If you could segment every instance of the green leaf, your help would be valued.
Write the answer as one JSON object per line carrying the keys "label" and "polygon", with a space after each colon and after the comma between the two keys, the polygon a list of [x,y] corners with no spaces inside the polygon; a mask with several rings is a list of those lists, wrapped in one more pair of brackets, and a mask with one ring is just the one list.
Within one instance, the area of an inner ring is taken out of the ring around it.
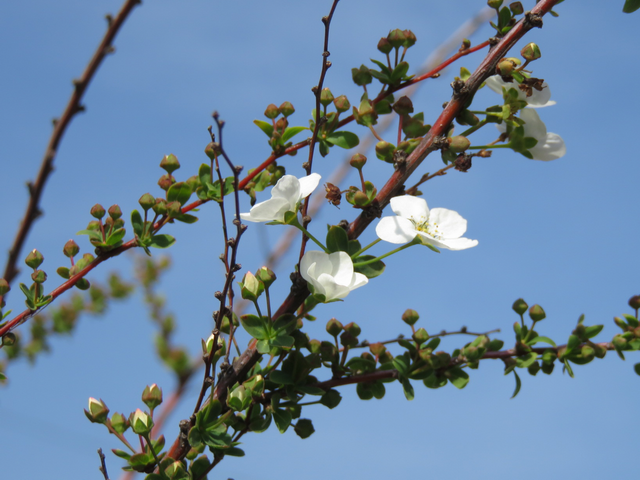
{"label": "green leaf", "polygon": [[571,378],[574,378],[574,374],[572,368],[568,359],[564,359],[564,365],[567,372]]}
{"label": "green leaf", "polygon": [[188,214],[182,214],[176,217],[175,216],[175,220],[185,223],[190,224],[192,224],[198,221],[198,217]]}
{"label": "green leaf", "polygon": [[286,409],[275,408],[273,412],[273,418],[280,433],[285,433],[291,424],[292,418],[290,411]]}
{"label": "green leaf", "polygon": [[347,252],[349,247],[349,242],[347,232],[342,228],[338,226],[332,226],[328,231],[326,239],[326,244],[328,249],[330,253],[334,253],[340,251]]}
{"label": "green leaf", "polygon": [[528,367],[535,362],[537,358],[537,354],[535,352],[531,352],[523,356],[515,357],[516,365],[519,368],[526,368]]}
{"label": "green leaf", "polygon": [[192,192],[191,187],[185,182],[177,182],[172,185],[167,192],[167,202],[178,201],[182,207],[185,205],[191,196]]}
{"label": "green leaf", "polygon": [[567,343],[567,348],[565,352],[565,355],[567,355],[573,351],[581,343],[579,337],[575,335],[570,335],[570,336]]}
{"label": "green leaf", "polygon": [[516,386],[513,394],[511,398],[511,399],[515,398],[518,394],[521,388],[521,380],[516,371],[514,370],[513,372],[515,376],[516,384]]}
{"label": "green leaf", "polygon": [[638,363],[634,365],[634,370],[637,375],[640,375],[640,363]]}
{"label": "green leaf", "polygon": [[166,234],[159,234],[151,237],[151,241],[148,245],[149,247],[158,248],[167,248],[171,246],[176,242],[175,238],[170,235]]}
{"label": "green leaf", "polygon": [[463,389],[469,382],[469,375],[463,370],[459,368],[455,367],[448,370],[451,375],[448,380],[458,389]]}
{"label": "green leaf", "polygon": [[545,343],[553,346],[556,347],[556,345],[554,341],[549,338],[545,336],[538,336],[526,342],[527,345],[533,345],[537,343]]}
{"label": "green leaf", "polygon": [[291,138],[299,133],[304,130],[309,130],[309,128],[301,126],[297,126],[293,127],[290,127],[286,128],[282,136],[282,143],[284,144]]}
{"label": "green leaf", "polygon": [[262,318],[255,315],[246,314],[240,317],[240,321],[243,327],[249,335],[258,340],[265,340],[269,339],[269,330],[265,322]]}
{"label": "green leaf", "polygon": [[601,332],[604,327],[604,325],[596,325],[592,326],[589,326],[585,328],[585,336],[588,340],[596,336]]}
{"label": "green leaf", "polygon": [[624,5],[623,8],[623,13],[632,13],[639,9],[640,9],[640,0],[626,0]]}
{"label": "green leaf", "polygon": [[414,389],[409,380],[405,378],[402,382],[403,391],[406,399],[409,401],[413,400],[415,397]]}
{"label": "green leaf", "polygon": [[390,79],[393,83],[399,83],[401,79],[405,76],[408,71],[409,67],[409,63],[402,61],[396,66],[391,74]]}
{"label": "green leaf", "polygon": [[224,454],[227,456],[242,457],[246,454],[245,453],[242,449],[236,447],[232,447],[224,450]]}
{"label": "green leaf", "polygon": [[[368,278],[374,278],[380,275],[384,272],[386,266],[382,260],[378,260],[378,261],[364,265],[354,266],[354,271],[363,274]],[[377,257],[370,255],[363,255],[353,260],[354,264],[359,262],[363,262],[371,260]]]}
{"label": "green leaf", "polygon": [[254,120],[254,124],[255,124],[270,138],[272,137],[274,128],[273,125],[267,122],[259,120]]}
{"label": "green leaf", "polygon": [[88,235],[90,239],[96,240],[100,242],[102,241],[102,235],[100,231],[92,230],[82,230],[78,232],[77,231],[76,235]]}
{"label": "green leaf", "polygon": [[138,237],[142,237],[144,228],[143,220],[140,214],[137,210],[133,210],[131,214],[131,222],[134,232]]}
{"label": "green leaf", "polygon": [[297,323],[297,317],[292,314],[284,314],[277,318],[273,325],[273,329],[276,335],[286,334],[290,334],[296,329]]}
{"label": "green leaf", "polygon": [[391,70],[383,63],[379,61],[374,59],[369,59],[374,63],[380,68],[383,73],[387,74],[387,75],[391,73]]}
{"label": "green leaf", "polygon": [[355,134],[351,132],[345,131],[337,131],[327,134],[325,139],[327,142],[342,148],[347,149],[353,148],[359,144],[359,137]]}
{"label": "green leaf", "polygon": [[120,228],[115,231],[107,238],[106,243],[109,246],[115,246],[120,243],[126,233],[125,229],[124,228]]}
{"label": "green leaf", "polygon": [[210,165],[202,163],[199,169],[198,175],[200,183],[203,186],[212,182],[211,173],[211,169]]}
{"label": "green leaf", "polygon": [[399,355],[392,360],[394,367],[398,372],[400,376],[406,377],[409,373],[410,360],[409,356],[406,352],[405,354]]}
{"label": "green leaf", "polygon": [[329,390],[324,394],[320,400],[320,403],[330,409],[332,409],[339,405],[341,401],[341,394],[336,390]]}

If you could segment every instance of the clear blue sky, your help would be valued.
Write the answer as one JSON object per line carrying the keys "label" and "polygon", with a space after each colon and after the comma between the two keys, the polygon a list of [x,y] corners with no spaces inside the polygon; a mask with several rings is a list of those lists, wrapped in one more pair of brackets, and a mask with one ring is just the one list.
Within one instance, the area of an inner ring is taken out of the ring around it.
{"label": "clear blue sky", "polygon": [[[349,296],[346,302],[322,307],[309,335],[324,339],[324,325],[330,317],[359,323],[369,341],[385,340],[408,331],[398,318],[406,308],[416,308],[427,331],[454,330],[465,324],[474,332],[502,328],[499,338],[512,342],[511,326],[517,319],[510,306],[517,297],[542,305],[548,314],[539,331],[560,341],[567,338],[582,312],[588,324],[605,324],[602,341],[618,333],[611,318],[629,310],[626,301],[638,292],[638,217],[640,165],[636,148],[640,96],[634,84],[640,73],[637,48],[638,15],[624,15],[618,2],[565,2],[557,8],[560,18],[545,17],[545,26],[525,38],[538,43],[544,56],[534,64],[534,75],[545,78],[558,105],[539,111],[549,130],[561,134],[567,145],[568,155],[551,163],[532,161],[507,150],[474,162],[472,170],[432,180],[422,189],[430,206],[456,210],[468,220],[467,237],[480,240],[475,249],[437,254],[415,247],[389,259],[385,274]],[[61,252],[64,243],[87,224],[91,205],[119,203],[127,218],[143,192],[157,193],[158,164],[164,154],[175,153],[181,161],[180,179],[193,175],[203,161],[211,110],[218,110],[226,121],[225,146],[235,162],[251,169],[269,155],[265,135],[252,124],[269,103],[292,102],[297,110],[290,121],[305,126],[314,103],[310,89],[318,80],[323,30],[320,18],[329,11],[331,1],[217,2],[144,1],[133,13],[115,42],[116,53],[103,64],[85,99],[87,111],[74,120],[63,141],[43,201],[44,217],[37,222],[25,246],[43,251],[50,290],[58,283],[54,270],[67,262]],[[512,401],[513,377],[504,377],[501,362],[484,361],[466,389],[427,390],[416,383],[416,400],[405,402],[399,384],[388,385],[384,400],[358,401],[353,385],[341,389],[344,399],[338,409],[308,408],[302,415],[313,420],[317,432],[306,440],[274,430],[244,437],[245,459],[225,459],[209,478],[281,479],[280,466],[290,464],[299,479],[410,477],[456,478],[465,476],[532,479],[540,476],[597,478],[614,472],[619,479],[638,478],[631,460],[637,456],[638,440],[633,421],[640,385],[633,368],[640,355],[629,354],[625,363],[610,353],[606,359],[577,369],[572,380],[557,367],[552,376],[522,374],[523,389]],[[100,478],[96,449],[120,447],[103,427],[90,424],[81,413],[89,396],[104,398],[112,411],[129,412],[140,406],[143,386],[156,382],[169,394],[173,385],[169,372],[156,364],[151,339],[154,332],[138,296],[124,305],[115,305],[104,318],[83,318],[74,337],[54,339],[51,352],[40,357],[34,367],[23,362],[8,369],[10,383],[0,391],[0,461],[4,478]],[[3,65],[0,128],[3,167],[1,252],[7,251],[27,201],[25,182],[35,176],[51,130],[50,119],[60,114],[71,91],[71,79],[79,76],[105,29],[104,14],[119,9],[119,0],[3,2],[0,11],[0,60]],[[412,66],[417,66],[485,1],[450,2],[343,0],[335,13],[330,46],[332,66],[325,82],[335,95],[346,94],[354,104],[361,93],[351,81],[350,69],[379,56],[376,42],[392,28],[412,29],[419,40],[407,56]],[[178,340],[195,352],[211,330],[212,293],[223,285],[218,257],[220,241],[217,207],[205,206],[196,225],[169,228],[178,241],[171,250],[174,266],[162,285],[179,323]],[[450,96],[449,84],[461,65],[473,70],[482,57],[476,53],[421,88],[413,103],[430,124]],[[285,227],[252,225],[242,243],[241,264],[254,272]],[[180,419],[188,417],[197,391],[196,381],[164,432],[172,442]],[[355,214],[345,205],[339,210],[327,206],[312,225],[316,231]],[[131,256],[125,255],[100,268],[90,278],[101,279],[114,268],[130,274]],[[345,157],[342,150],[313,163],[324,177]],[[380,182],[392,169],[371,157],[370,178]],[[281,299],[287,292],[292,256],[279,275]],[[498,102],[496,95],[488,90],[477,95],[478,109]],[[440,156],[432,156],[419,168],[418,175],[441,168]],[[289,173],[300,175],[304,153],[285,161]],[[120,459],[107,455],[111,479],[119,478]],[[19,312],[23,306],[16,287],[7,306]],[[475,45],[491,34],[486,26],[471,38]],[[476,144],[494,139],[492,131],[471,139]],[[443,345],[450,350],[467,340],[455,339]]]}

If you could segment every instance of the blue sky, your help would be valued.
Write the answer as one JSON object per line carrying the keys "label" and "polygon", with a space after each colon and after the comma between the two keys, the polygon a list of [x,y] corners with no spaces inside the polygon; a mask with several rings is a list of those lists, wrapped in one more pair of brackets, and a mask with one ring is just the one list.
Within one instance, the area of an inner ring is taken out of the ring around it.
{"label": "blue sky", "polygon": [[[618,332],[611,318],[630,311],[626,300],[639,293],[637,244],[640,165],[635,146],[640,98],[633,83],[640,73],[636,44],[639,15],[622,15],[620,2],[565,2],[557,8],[560,18],[545,17],[545,26],[525,37],[539,44],[543,57],[533,65],[535,76],[546,79],[558,104],[539,111],[549,130],[564,137],[568,155],[553,162],[536,162],[505,150],[475,161],[472,170],[431,180],[422,189],[429,206],[456,210],[468,220],[467,237],[480,240],[475,249],[437,254],[416,246],[388,259],[386,273],[350,295],[346,302],[317,308],[318,321],[309,327],[310,336],[323,339],[326,320],[356,321],[369,341],[385,340],[407,331],[399,316],[408,307],[421,313],[420,325],[432,333],[467,326],[473,331],[502,330],[498,337],[512,343],[511,325],[518,319],[509,307],[517,297],[543,306],[548,316],[538,327],[541,333],[563,342],[584,312],[587,324],[605,324],[602,342]],[[323,31],[320,20],[332,2],[234,2],[149,0],[135,10],[115,42],[116,54],[106,59],[85,98],[86,112],[75,118],[62,143],[43,201],[44,216],[35,225],[24,252],[36,247],[45,255],[49,290],[57,284],[55,268],[66,263],[61,246],[88,223],[91,205],[119,203],[127,219],[142,193],[157,193],[158,164],[165,154],[175,153],[182,164],[178,178],[192,176],[203,161],[213,109],[226,120],[225,145],[232,159],[248,169],[262,162],[270,153],[264,134],[252,124],[270,103],[292,102],[297,110],[290,122],[305,126],[314,103],[310,88],[318,82]],[[638,441],[632,422],[640,387],[632,366],[640,357],[629,353],[625,363],[610,353],[605,359],[577,369],[573,380],[556,368],[552,376],[522,374],[523,391],[512,401],[513,377],[503,377],[501,362],[484,361],[466,389],[427,390],[416,383],[416,400],[407,403],[398,384],[388,385],[384,400],[358,401],[354,386],[342,388],[343,403],[332,412],[318,406],[302,413],[313,420],[317,432],[307,440],[273,430],[244,437],[245,459],[225,459],[209,478],[277,479],[286,463],[300,479],[430,476],[448,479],[465,475],[536,479],[541,473],[593,478],[615,471],[621,480],[638,477],[629,461],[637,453]],[[174,385],[171,375],[154,361],[153,329],[138,295],[125,304],[114,305],[104,318],[83,318],[74,336],[52,340],[52,352],[41,356],[34,367],[22,361],[9,369],[10,384],[0,392],[0,461],[6,478],[100,478],[96,450],[120,447],[104,428],[88,423],[82,412],[89,396],[105,399],[112,411],[129,412],[142,405],[139,396],[146,384],[158,383],[168,395]],[[3,66],[0,127],[3,162],[1,251],[7,251],[27,201],[25,182],[35,176],[51,130],[51,119],[61,113],[71,91],[71,79],[79,76],[105,29],[104,14],[119,9],[118,0],[4,2],[0,7],[0,58]],[[356,103],[361,93],[351,80],[350,69],[380,56],[374,46],[392,28],[412,29],[419,40],[407,56],[412,67],[416,67],[485,1],[432,2],[342,1],[337,8],[329,44],[332,64],[325,85]],[[179,324],[177,339],[197,354],[200,338],[210,335],[213,292],[221,287],[219,213],[207,204],[195,226],[171,226],[173,267],[161,284]],[[460,60],[439,79],[426,83],[412,100],[430,124],[450,97],[449,83],[462,65],[472,70],[482,57],[479,53]],[[239,255],[245,269],[256,270],[285,227],[251,225]],[[172,441],[180,419],[188,417],[198,388],[193,381],[181,406],[170,419],[165,434]],[[344,204],[339,211],[327,205],[311,225],[316,231],[355,214]],[[132,257],[124,254],[91,274],[98,281],[114,269],[130,276]],[[325,178],[346,157],[343,150],[317,158],[314,165]],[[380,185],[392,169],[370,155],[368,176]],[[284,298],[294,256],[286,256],[279,271],[279,298]],[[487,90],[476,95],[478,109],[498,103],[497,95]],[[301,176],[304,153],[284,161],[289,173]],[[436,154],[423,163],[416,175],[442,167]],[[470,139],[475,145],[496,138],[490,127]],[[119,478],[120,460],[108,455],[110,478]],[[23,309],[17,288],[10,296],[8,308]],[[475,45],[491,35],[485,26],[471,38]],[[442,345],[450,350],[468,341],[456,337]],[[364,139],[363,127],[349,126]],[[362,243],[373,240],[373,232],[365,233]],[[356,182],[351,174],[343,188]],[[82,237],[82,251],[91,251]]]}

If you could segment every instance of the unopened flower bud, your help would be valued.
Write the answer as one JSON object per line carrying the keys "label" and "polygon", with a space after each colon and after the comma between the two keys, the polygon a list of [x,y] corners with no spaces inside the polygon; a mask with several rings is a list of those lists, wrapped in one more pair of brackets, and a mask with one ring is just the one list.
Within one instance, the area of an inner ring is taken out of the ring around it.
{"label": "unopened flower bud", "polygon": [[152,410],[162,403],[163,399],[162,390],[155,383],[150,386],[146,386],[143,392],[142,397],[142,401]]}
{"label": "unopened flower bud", "polygon": [[155,205],[155,199],[151,194],[147,193],[140,197],[139,202],[140,206],[142,207],[145,212],[147,211]]}
{"label": "unopened flower bud", "polygon": [[404,31],[398,29],[390,31],[387,37],[390,43],[394,48],[398,48],[403,45],[406,39]]}
{"label": "unopened flower bud", "polygon": [[375,150],[377,158],[387,162],[392,163],[393,161],[393,156],[395,149],[395,145],[385,141],[381,141],[376,144]]}
{"label": "unopened flower bud", "polygon": [[281,104],[279,108],[278,108],[280,113],[285,117],[289,116],[295,112],[295,110],[293,106],[290,102],[286,101]]}
{"label": "unopened flower bud", "polygon": [[109,216],[115,220],[119,219],[122,215],[122,212],[120,208],[117,204],[111,206],[108,210],[108,212]]}
{"label": "unopened flower bud", "polygon": [[377,343],[370,344],[369,347],[370,350],[373,355],[378,356],[386,351],[386,347],[381,342],[377,342]]}
{"label": "unopened flower bud", "polygon": [[509,7],[513,15],[519,15],[523,13],[524,9],[522,3],[519,1],[510,4]]}
{"label": "unopened flower bud", "polygon": [[629,299],[628,303],[630,307],[636,310],[640,309],[640,295],[634,295]]}
{"label": "unopened flower bud", "polygon": [[403,33],[405,37],[405,39],[403,43],[403,47],[408,48],[412,46],[416,43],[417,39],[414,33],[410,30],[404,30]]}
{"label": "unopened flower bud", "polygon": [[46,273],[42,270],[35,270],[31,275],[31,277],[34,283],[41,284],[45,282],[47,278],[47,277]]}
{"label": "unopened flower bud", "polygon": [[507,60],[503,60],[498,64],[497,69],[498,74],[499,74],[504,77],[510,77],[515,67],[512,62],[511,62]]}
{"label": "unopened flower bud", "polygon": [[350,109],[350,104],[346,96],[345,95],[341,95],[333,100],[334,104],[334,105],[337,111],[340,113],[344,112]]}
{"label": "unopened flower bud", "polygon": [[7,332],[6,334],[2,336],[1,346],[11,346],[15,344],[17,338],[15,334],[11,332]]}
{"label": "unopened flower bud", "polygon": [[359,170],[361,170],[366,163],[367,159],[368,158],[364,155],[359,153],[355,153],[351,158],[349,162],[351,166]]}
{"label": "unopened flower bud", "polygon": [[487,3],[487,4],[490,8],[499,9],[503,2],[503,0],[488,0]]}
{"label": "unopened flower bud", "polygon": [[112,427],[117,433],[122,434],[129,428],[129,423],[125,416],[119,413],[115,412],[112,416],[110,422]]}
{"label": "unopened flower bud", "polygon": [[344,331],[340,336],[340,343],[342,346],[351,348],[355,347],[358,343],[358,342],[357,338],[350,333],[346,331]]}
{"label": "unopened flower bud", "polygon": [[415,310],[411,309],[407,309],[402,315],[402,319],[406,324],[411,326],[415,324],[418,320],[419,319],[419,315]]}
{"label": "unopened flower bud", "polygon": [[320,96],[320,103],[325,107],[327,107],[330,103],[334,101],[334,97],[332,93],[328,87],[326,87],[322,89]]}
{"label": "unopened flower bud", "polygon": [[343,325],[337,319],[333,318],[328,321],[326,326],[326,330],[330,335],[335,337],[339,335],[342,331],[343,329]]}
{"label": "unopened flower bud", "polygon": [[539,48],[537,44],[533,43],[529,43],[520,52],[523,58],[528,61],[532,61],[537,59],[541,57],[541,53]]}
{"label": "unopened flower bud", "polygon": [[152,206],[153,211],[158,215],[165,215],[167,211],[167,205],[166,200],[161,198],[157,198],[156,201],[155,205]]}
{"label": "unopened flower bud", "polygon": [[528,308],[528,304],[521,298],[520,298],[513,303],[512,308],[517,314],[522,315],[526,312]]}
{"label": "unopened flower bud", "polygon": [[361,333],[361,329],[355,322],[351,322],[345,325],[344,326],[344,330],[349,332],[349,333],[355,337],[358,337]]}
{"label": "unopened flower bud", "polygon": [[172,201],[174,202],[169,202],[166,207],[167,209],[167,215],[171,218],[175,218],[181,215],[181,205],[179,201]]}
{"label": "unopened flower bud", "polygon": [[352,78],[355,84],[359,86],[363,86],[372,83],[372,76],[369,70],[364,64],[359,68],[352,68]]}
{"label": "unopened flower bud", "polygon": [[42,255],[37,249],[33,249],[28,255],[25,260],[25,263],[31,268],[36,269],[43,263],[44,259]]}
{"label": "unopened flower bud", "polygon": [[461,153],[468,149],[470,145],[469,139],[463,136],[457,135],[459,136],[454,136],[448,139],[449,145],[449,150],[450,150],[456,153]]}
{"label": "unopened flower bud", "polygon": [[93,423],[104,423],[108,417],[109,410],[104,402],[91,397],[88,402],[88,410],[85,408],[84,412],[88,419]]}
{"label": "unopened flower bud", "polygon": [[2,278],[0,278],[0,296],[2,296],[9,292],[10,290],[10,286],[6,279]]}
{"label": "unopened flower bud", "polygon": [[406,115],[412,113],[414,109],[412,102],[408,96],[402,96],[394,103],[392,109],[397,113],[401,115]]}
{"label": "unopened flower bud", "polygon": [[377,48],[380,52],[384,54],[388,54],[392,49],[393,48],[388,39],[388,38],[384,37],[383,36],[378,43]]}
{"label": "unopened flower bud", "polygon": [[162,190],[167,191],[176,181],[174,177],[171,175],[168,174],[161,176],[159,180],[158,179],[158,184]]}
{"label": "unopened flower bud", "polygon": [[153,421],[149,415],[141,410],[136,408],[136,411],[131,414],[129,418],[129,422],[131,426],[132,431],[136,434],[145,436],[149,434],[153,427]]}
{"label": "unopened flower bud", "polygon": [[106,212],[103,206],[99,204],[96,204],[91,208],[90,213],[93,217],[99,220],[99,219],[103,218]]}
{"label": "unopened flower bud", "polygon": [[429,340],[429,335],[425,329],[424,328],[420,328],[414,333],[412,337],[413,337],[414,341],[420,345],[424,343]]}
{"label": "unopened flower bud", "polygon": [[543,320],[546,316],[546,315],[542,307],[536,304],[529,309],[529,315],[532,320],[536,322]]}
{"label": "unopened flower bud", "polygon": [[177,158],[173,153],[168,155],[164,156],[160,163],[160,167],[166,171],[169,176],[173,173],[172,172],[180,168],[180,164]]}
{"label": "unopened flower bud", "polygon": [[264,286],[251,272],[247,272],[244,276],[242,282],[240,282],[241,290],[241,295],[243,299],[248,300],[254,302],[258,299],[264,290]]}
{"label": "unopened flower bud", "polygon": [[221,154],[221,148],[219,143],[215,142],[210,142],[205,148],[204,153],[212,160],[214,160],[217,156]]}
{"label": "unopened flower bud", "polygon": [[273,104],[269,104],[264,113],[265,116],[270,119],[275,119],[280,113],[277,106]]}

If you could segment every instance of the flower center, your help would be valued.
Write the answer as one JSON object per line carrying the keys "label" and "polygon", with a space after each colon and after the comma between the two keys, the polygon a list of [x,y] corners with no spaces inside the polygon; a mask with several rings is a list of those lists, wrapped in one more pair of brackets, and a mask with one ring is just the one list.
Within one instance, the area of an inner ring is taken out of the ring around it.
{"label": "flower center", "polygon": [[414,226],[417,231],[422,232],[426,234],[435,239],[440,240],[443,238],[438,224],[434,222],[429,222],[429,218],[421,217],[417,220],[413,217],[411,217],[410,220]]}

